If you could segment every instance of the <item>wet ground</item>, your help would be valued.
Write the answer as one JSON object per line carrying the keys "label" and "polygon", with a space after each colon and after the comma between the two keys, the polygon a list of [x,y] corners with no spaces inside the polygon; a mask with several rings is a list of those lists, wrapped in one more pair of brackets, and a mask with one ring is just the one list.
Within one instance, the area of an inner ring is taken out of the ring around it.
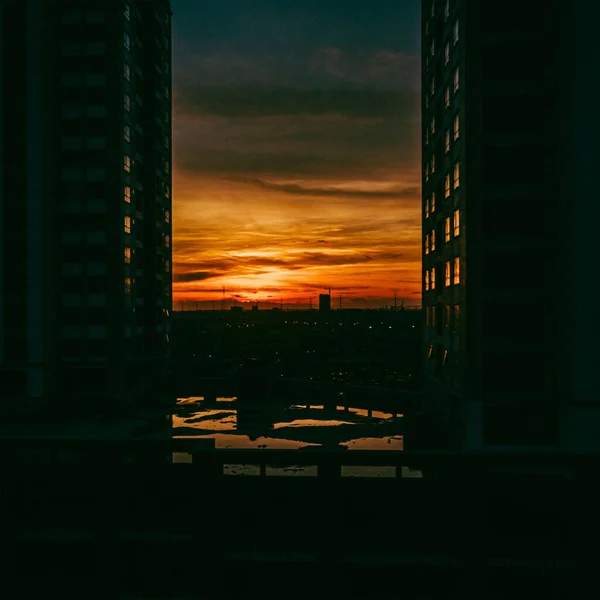
{"label": "wet ground", "polygon": [[[403,451],[403,414],[369,408],[359,408],[346,404],[342,401],[338,404],[298,404],[296,400],[290,402],[272,399],[264,403],[250,403],[239,400],[235,397],[212,397],[195,396],[179,398],[172,417],[172,434],[174,438],[213,438],[217,448],[239,448],[317,450],[321,448],[347,450],[382,450]],[[343,467],[342,475],[356,476],[391,477],[395,475],[394,467]],[[290,467],[283,469],[270,469],[266,474],[289,475],[316,475],[316,467]],[[258,475],[259,467],[247,465],[231,465],[226,474]],[[186,462],[192,459],[186,454],[175,454],[174,462]]]}

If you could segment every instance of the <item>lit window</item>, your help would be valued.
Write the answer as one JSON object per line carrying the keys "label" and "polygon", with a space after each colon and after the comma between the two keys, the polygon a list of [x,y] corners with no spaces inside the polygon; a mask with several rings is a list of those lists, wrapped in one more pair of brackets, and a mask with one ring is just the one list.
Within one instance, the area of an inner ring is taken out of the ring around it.
{"label": "lit window", "polygon": [[450,194],[450,176],[448,173],[445,177],[444,184],[444,196],[445,198],[449,198]]}
{"label": "lit window", "polygon": [[453,138],[455,142],[459,137],[459,124],[460,126],[459,120],[459,116],[457,113],[454,118],[453,125]]}
{"label": "lit window", "polygon": [[427,292],[430,288],[430,275],[429,270],[426,270],[425,273],[425,289]]}
{"label": "lit window", "polygon": [[456,331],[459,327],[460,321],[460,306],[458,305],[454,305],[453,308],[452,328]]}
{"label": "lit window", "polygon": [[454,44],[458,43],[459,39],[459,21],[457,20],[454,25],[454,34],[453,38]]}
{"label": "lit window", "polygon": [[130,81],[130,65],[126,63],[124,63],[124,78],[128,81]]}
{"label": "lit window", "polygon": [[430,213],[429,202],[429,198],[426,198],[424,208],[425,218],[428,218]]}
{"label": "lit window", "polygon": [[454,258],[454,283],[455,285],[460,284],[460,259],[461,258],[458,257]]}
{"label": "lit window", "polygon": [[124,107],[126,111],[130,111],[131,109],[131,100],[128,94],[125,94],[124,97]]}
{"label": "lit window", "polygon": [[124,290],[126,294],[130,294],[131,292],[131,286],[132,282],[130,277],[126,277],[125,279],[125,283]]}
{"label": "lit window", "polygon": [[448,18],[450,13],[450,0],[446,0],[445,7],[445,18]]}
{"label": "lit window", "polygon": [[[430,345],[428,352],[428,358],[431,359],[433,355],[433,345]],[[432,324],[434,324],[433,321]],[[434,312],[433,314],[435,314]]]}
{"label": "lit window", "polygon": [[130,186],[125,186],[124,189],[124,198],[125,202],[130,203],[131,201],[131,190]]}
{"label": "lit window", "polygon": [[170,212],[169,210],[165,210],[165,222],[168,223],[170,222]]}
{"label": "lit window", "polygon": [[443,365],[445,366],[448,362],[448,349],[444,350],[443,359]]}
{"label": "lit window", "polygon": [[427,162],[425,166],[425,181],[426,183],[429,179],[429,163]]}
{"label": "lit window", "polygon": [[165,188],[165,194],[166,198],[170,198],[170,187],[167,185]]}
{"label": "lit window", "polygon": [[449,130],[446,130],[445,133],[445,151],[447,154],[450,150],[450,134]]}
{"label": "lit window", "polygon": [[459,236],[460,232],[460,213],[459,209],[456,209],[453,214],[453,226],[454,234],[453,232],[454,237],[455,237]]}
{"label": "lit window", "polygon": [[127,246],[124,250],[124,259],[127,264],[131,263],[131,248],[127,248]]}
{"label": "lit window", "polygon": [[128,33],[125,33],[124,36],[124,47],[128,50],[130,50],[131,46],[131,42],[130,37]]}
{"label": "lit window", "polygon": [[450,89],[448,85],[445,90],[445,107],[446,109],[449,108],[450,104]]}
{"label": "lit window", "polygon": [[445,309],[444,324],[446,328],[450,328],[451,322],[451,306],[446,304]]}
{"label": "lit window", "polygon": [[460,183],[460,169],[459,164],[457,161],[454,165],[453,182],[453,189],[457,189],[459,187]]}
{"label": "lit window", "polygon": [[128,3],[126,3],[124,9],[124,15],[127,20],[131,20],[131,16],[130,7]]}
{"label": "lit window", "polygon": [[445,219],[445,243],[446,243],[450,242],[451,236],[450,216]]}
{"label": "lit window", "polygon": [[131,140],[131,130],[129,125],[125,125],[124,128],[124,140],[128,142],[132,141]]}
{"label": "lit window", "polygon": [[450,46],[448,42],[445,47],[445,64],[446,66],[449,62],[450,54]]}
{"label": "lit window", "polygon": [[429,254],[429,237],[428,233],[425,237],[425,253],[426,255]]}
{"label": "lit window", "polygon": [[432,40],[431,47],[431,55],[434,56],[435,54],[435,40]]}
{"label": "lit window", "polygon": [[431,170],[431,171],[432,176],[435,172],[435,154],[432,155]]}
{"label": "lit window", "polygon": [[431,85],[431,95],[434,96],[435,94],[435,78],[432,78]]}
{"label": "lit window", "polygon": [[430,284],[431,290],[434,290],[435,288],[435,268],[433,268],[431,269],[430,280]]}
{"label": "lit window", "polygon": [[459,67],[456,67],[455,71],[454,72],[454,92],[457,93],[459,89]]}
{"label": "lit window", "polygon": [[435,230],[433,230],[431,231],[430,242],[430,246],[431,252],[434,252],[436,248],[436,239]]}
{"label": "lit window", "polygon": [[165,247],[168,248],[170,247],[170,236],[168,235],[166,235],[164,241]]}
{"label": "lit window", "polygon": [[127,233],[131,233],[131,219],[129,216],[125,216],[124,219],[124,231]]}
{"label": "lit window", "polygon": [[432,119],[431,124],[431,131],[432,137],[435,133],[435,115]]}
{"label": "lit window", "polygon": [[445,264],[445,286],[448,287],[451,285],[451,265],[449,260]]}
{"label": "lit window", "polygon": [[127,172],[131,172],[131,161],[130,157],[126,155],[125,157],[124,155],[124,170]]}
{"label": "lit window", "polygon": [[433,192],[431,198],[431,213],[434,213],[435,211],[436,205],[436,201],[435,192]]}

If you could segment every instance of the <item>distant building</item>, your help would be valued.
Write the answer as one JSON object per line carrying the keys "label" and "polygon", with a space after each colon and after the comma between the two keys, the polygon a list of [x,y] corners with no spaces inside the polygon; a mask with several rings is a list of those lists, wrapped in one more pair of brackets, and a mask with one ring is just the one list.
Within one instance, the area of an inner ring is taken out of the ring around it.
{"label": "distant building", "polygon": [[331,309],[331,295],[329,294],[320,294],[319,297],[319,311],[322,312],[329,312]]}
{"label": "distant building", "polygon": [[139,396],[163,376],[168,365],[171,300],[171,13],[169,0],[56,0],[3,0],[0,4],[0,153],[0,369],[1,409],[46,401],[69,402],[81,407],[95,399],[118,404]]}
{"label": "distant building", "polygon": [[597,172],[599,125],[592,90],[598,82],[597,4],[548,0],[422,0],[423,304],[425,317],[424,352],[425,411],[435,416],[450,446],[471,449],[514,446],[560,446],[568,448],[600,448],[599,320],[595,315],[594,300],[600,296],[593,229],[600,216],[593,173]]}

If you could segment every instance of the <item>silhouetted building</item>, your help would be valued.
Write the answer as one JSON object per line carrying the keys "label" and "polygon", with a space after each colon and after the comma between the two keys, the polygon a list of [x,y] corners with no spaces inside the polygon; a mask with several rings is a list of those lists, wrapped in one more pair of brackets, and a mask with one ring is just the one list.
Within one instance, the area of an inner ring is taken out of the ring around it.
{"label": "silhouetted building", "polygon": [[331,309],[331,295],[329,294],[320,294],[319,297],[319,311],[322,312],[329,312]]}
{"label": "silhouetted building", "polygon": [[600,215],[593,185],[599,126],[589,92],[597,80],[598,49],[594,24],[599,11],[583,3],[552,0],[422,0],[423,230],[423,304],[425,317],[424,408],[438,419],[448,445],[473,449],[484,446],[559,445],[585,448],[600,441],[600,382],[598,374],[598,320],[585,298],[596,298],[599,290],[592,226]]}
{"label": "silhouetted building", "polygon": [[169,0],[56,0],[3,0],[1,5],[0,72],[2,170],[0,174],[0,385],[3,407],[30,404],[21,400],[73,399],[82,407],[92,397],[119,402],[138,395],[163,376],[168,364],[171,297],[171,9]]}

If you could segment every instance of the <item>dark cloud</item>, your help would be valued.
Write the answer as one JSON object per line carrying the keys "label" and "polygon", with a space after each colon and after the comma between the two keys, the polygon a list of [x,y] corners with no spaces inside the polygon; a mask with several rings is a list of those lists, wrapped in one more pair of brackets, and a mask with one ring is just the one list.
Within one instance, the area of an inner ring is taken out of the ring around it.
{"label": "dark cloud", "polygon": [[414,197],[418,195],[420,191],[419,187],[414,187],[389,190],[358,190],[327,188],[307,188],[309,187],[293,184],[282,184],[267,182],[259,179],[247,178],[238,180],[238,181],[251,184],[264,189],[272,190],[288,194],[323,197],[348,197],[381,198],[393,198]]}
{"label": "dark cloud", "polygon": [[183,282],[202,281],[222,275],[222,273],[213,271],[192,271],[176,274],[174,275],[173,280],[177,282]]}
{"label": "dark cloud", "polygon": [[407,110],[416,108],[415,93],[368,87],[353,89],[346,88],[332,89],[308,89],[262,85],[211,87],[186,87],[179,89],[175,99],[175,110],[182,114],[191,113],[211,114],[232,117],[252,117],[282,115],[312,115],[335,114],[361,118],[368,117],[388,118],[406,115]]}

